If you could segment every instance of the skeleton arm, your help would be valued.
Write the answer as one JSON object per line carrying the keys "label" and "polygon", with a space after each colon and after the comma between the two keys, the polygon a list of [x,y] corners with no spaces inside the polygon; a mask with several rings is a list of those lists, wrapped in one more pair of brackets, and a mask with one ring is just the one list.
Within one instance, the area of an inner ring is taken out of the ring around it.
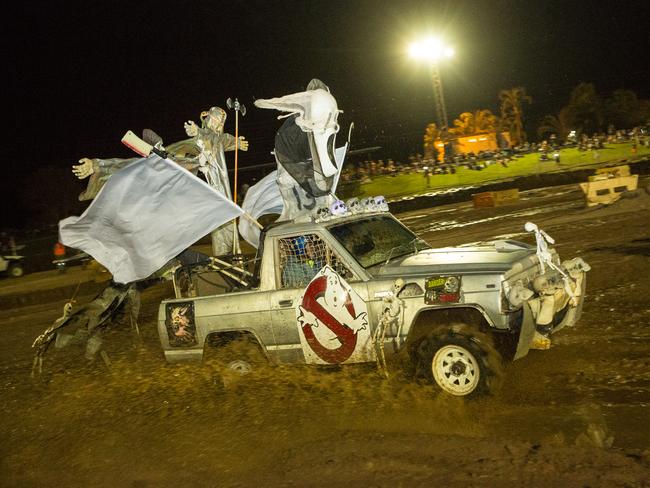
{"label": "skeleton arm", "polygon": [[243,151],[247,151],[249,146],[249,142],[246,140],[244,136],[239,136],[238,147],[238,149]]}
{"label": "skeleton arm", "polygon": [[249,142],[245,138],[244,136],[238,136],[239,141],[236,145],[236,141],[235,137],[229,134],[222,134],[223,140],[223,145],[224,151],[234,151],[237,144],[237,148],[237,149],[243,151],[247,151],[249,146]]}
{"label": "skeleton arm", "polygon": [[73,165],[72,170],[73,174],[79,179],[84,179],[90,176],[94,173],[94,165],[93,160],[87,158],[83,158],[79,160],[80,165]]}
{"label": "skeleton arm", "polygon": [[193,137],[197,136],[199,132],[199,128],[195,122],[191,121],[188,121],[184,123],[184,127],[187,135],[191,137]]}
{"label": "skeleton arm", "polygon": [[114,174],[130,164],[138,160],[140,158],[127,158],[129,159],[115,158],[102,159],[96,158],[83,158],[79,160],[80,165],[74,165],[72,171],[80,179],[89,178],[87,189],[78,196],[80,201],[90,200],[95,197],[105,182]]}
{"label": "skeleton arm", "polygon": [[552,255],[548,248],[548,243],[553,244],[555,243],[554,239],[532,222],[527,222],[524,227],[527,232],[531,232],[535,234],[537,249],[537,254],[539,258],[541,268],[543,274],[545,271],[545,266],[547,265],[553,269],[557,268],[552,261]]}

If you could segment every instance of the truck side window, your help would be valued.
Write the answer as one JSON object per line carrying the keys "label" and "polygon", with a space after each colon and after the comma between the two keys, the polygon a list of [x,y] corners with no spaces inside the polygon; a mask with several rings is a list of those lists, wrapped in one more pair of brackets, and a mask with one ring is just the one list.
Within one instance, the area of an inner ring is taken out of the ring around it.
{"label": "truck side window", "polygon": [[346,280],[352,280],[354,276],[317,234],[309,234],[279,239],[279,267],[281,288],[301,288],[307,285],[324,265],[328,265]]}

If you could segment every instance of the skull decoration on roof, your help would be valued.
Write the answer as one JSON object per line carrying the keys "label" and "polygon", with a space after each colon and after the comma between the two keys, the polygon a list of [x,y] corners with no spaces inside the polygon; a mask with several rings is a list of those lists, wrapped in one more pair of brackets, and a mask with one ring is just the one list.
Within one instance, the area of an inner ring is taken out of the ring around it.
{"label": "skull decoration on roof", "polygon": [[313,212],[312,216],[313,218],[316,222],[320,222],[329,220],[332,216],[331,212],[329,208],[325,206],[320,206],[322,207],[317,207]]}
{"label": "skull decoration on roof", "polygon": [[362,212],[363,211],[361,205],[361,203],[357,197],[349,198],[346,202],[346,206],[348,210],[351,214],[357,214]]}
{"label": "skull decoration on roof", "polygon": [[360,206],[363,212],[383,212],[389,210],[385,197],[381,196],[376,196],[374,197],[366,197],[360,202]]}
{"label": "skull decoration on roof", "polygon": [[340,200],[336,200],[330,207],[330,213],[334,216],[341,216],[347,214],[347,208],[344,202]]}
{"label": "skull decoration on roof", "polygon": [[376,207],[378,211],[385,211],[385,212],[389,211],[388,203],[387,202],[384,196],[375,196],[374,199],[375,207]]}

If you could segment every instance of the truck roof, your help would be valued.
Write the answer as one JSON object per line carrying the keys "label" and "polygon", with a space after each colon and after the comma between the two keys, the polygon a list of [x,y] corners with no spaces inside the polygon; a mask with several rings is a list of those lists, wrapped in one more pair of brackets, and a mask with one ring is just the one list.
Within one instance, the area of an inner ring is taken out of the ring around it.
{"label": "truck roof", "polygon": [[312,232],[320,230],[326,231],[330,226],[357,220],[368,217],[379,215],[389,215],[395,219],[395,217],[389,212],[372,212],[333,217],[325,221],[315,222],[316,221],[298,222],[288,221],[278,222],[268,227],[265,234],[270,237],[287,234]]}

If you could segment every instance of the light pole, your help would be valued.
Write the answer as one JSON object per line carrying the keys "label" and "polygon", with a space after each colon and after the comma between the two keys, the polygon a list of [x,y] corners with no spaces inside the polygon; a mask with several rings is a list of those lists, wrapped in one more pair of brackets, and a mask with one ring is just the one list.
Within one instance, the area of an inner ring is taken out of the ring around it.
{"label": "light pole", "polygon": [[412,58],[423,61],[428,62],[432,79],[434,103],[436,112],[437,123],[440,128],[443,140],[446,139],[448,128],[448,122],[443,93],[442,80],[440,75],[439,64],[441,60],[452,57],[455,54],[452,48],[444,44],[441,40],[431,37],[420,41],[412,43],[409,48],[409,53]]}

